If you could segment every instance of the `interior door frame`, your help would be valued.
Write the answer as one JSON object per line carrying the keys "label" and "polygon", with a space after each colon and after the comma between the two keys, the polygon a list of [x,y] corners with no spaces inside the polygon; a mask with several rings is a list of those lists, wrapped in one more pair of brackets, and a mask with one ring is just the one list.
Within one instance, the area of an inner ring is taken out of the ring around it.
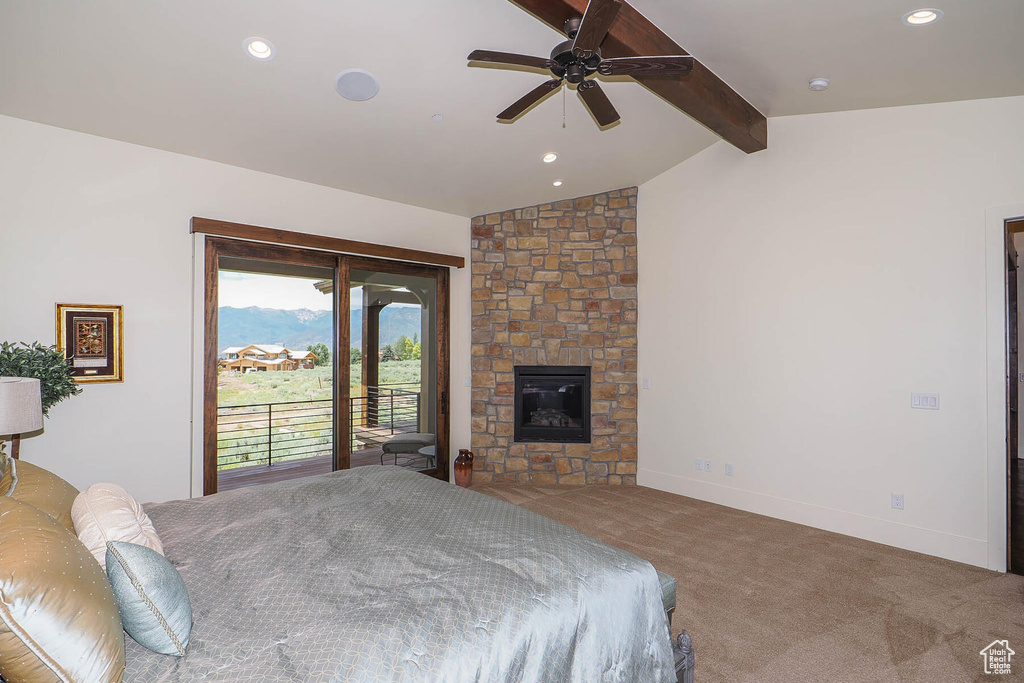
{"label": "interior door frame", "polygon": [[435,421],[436,455],[434,468],[422,471],[423,473],[445,481],[450,479],[449,455],[450,435],[450,343],[449,336],[450,314],[450,273],[447,267],[414,264],[405,262],[348,255],[340,255],[337,261],[338,266],[335,295],[335,310],[339,320],[336,326],[335,355],[338,360],[335,371],[336,401],[336,469],[348,469],[350,465],[350,446],[351,440],[349,420],[351,397],[349,355],[338,351],[346,347],[350,338],[350,303],[351,270],[362,270],[435,279],[437,283],[436,303],[437,307],[435,337],[437,354],[436,407]]}
{"label": "interior door frame", "polygon": [[[205,271],[204,296],[203,393],[203,495],[211,495],[218,491],[217,452],[218,364],[219,351],[218,338],[219,313],[218,308],[220,258],[225,257],[267,261],[304,266],[315,266],[333,269],[336,288],[338,283],[337,256],[333,253],[255,242],[207,236],[204,257]],[[338,353],[334,353],[333,375],[336,386],[339,370]],[[338,311],[336,298],[335,302],[333,328],[338,329]],[[336,437],[332,446],[335,464],[337,462],[338,442]],[[341,412],[335,399],[335,418]]]}
{"label": "interior door frame", "polygon": [[1024,573],[1024,568],[1013,566],[1013,543],[1022,543],[1024,539],[1016,539],[1013,530],[1014,525],[1012,476],[1013,460],[1019,458],[1019,387],[1020,379],[1019,358],[1019,303],[1018,299],[1019,255],[1016,250],[1013,236],[1024,231],[1024,218],[1005,220],[1004,240],[1006,289],[1005,293],[1006,307],[1005,315],[1006,327],[1006,470],[1006,572]]}

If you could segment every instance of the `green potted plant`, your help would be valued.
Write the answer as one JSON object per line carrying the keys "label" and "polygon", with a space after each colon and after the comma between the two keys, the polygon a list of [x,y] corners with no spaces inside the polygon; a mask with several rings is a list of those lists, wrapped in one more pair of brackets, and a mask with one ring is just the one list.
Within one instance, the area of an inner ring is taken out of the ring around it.
{"label": "green potted plant", "polygon": [[[31,344],[3,342],[0,346],[0,376],[11,377],[28,377],[40,380],[41,399],[43,414],[47,415],[50,407],[63,400],[81,393],[82,388],[74,382],[73,370],[70,360],[65,358],[63,353],[54,346],[48,346],[35,342]],[[0,442],[0,452],[4,446]]]}

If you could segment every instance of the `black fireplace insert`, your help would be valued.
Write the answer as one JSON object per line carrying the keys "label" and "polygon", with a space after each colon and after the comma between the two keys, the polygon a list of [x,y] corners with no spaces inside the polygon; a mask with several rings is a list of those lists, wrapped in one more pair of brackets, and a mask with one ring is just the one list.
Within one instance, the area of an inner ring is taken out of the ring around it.
{"label": "black fireplace insert", "polygon": [[589,443],[591,439],[590,428],[590,367],[578,366],[516,366],[514,370],[515,376],[515,408],[514,441],[521,442]]}

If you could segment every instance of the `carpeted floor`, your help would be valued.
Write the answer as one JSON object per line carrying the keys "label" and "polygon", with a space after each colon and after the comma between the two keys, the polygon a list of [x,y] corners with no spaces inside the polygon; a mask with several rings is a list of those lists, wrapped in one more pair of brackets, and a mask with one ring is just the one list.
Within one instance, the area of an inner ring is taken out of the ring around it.
{"label": "carpeted floor", "polygon": [[[678,579],[678,605],[673,624],[675,634],[685,627],[692,634],[697,656],[697,683],[815,683],[849,681],[880,682],[1024,680],[1024,577],[993,572],[642,487],[565,487],[493,485],[473,487],[478,491],[515,503],[635,554]],[[985,676],[980,650],[996,639],[1007,639],[1020,655],[1013,659],[1011,676]]]}

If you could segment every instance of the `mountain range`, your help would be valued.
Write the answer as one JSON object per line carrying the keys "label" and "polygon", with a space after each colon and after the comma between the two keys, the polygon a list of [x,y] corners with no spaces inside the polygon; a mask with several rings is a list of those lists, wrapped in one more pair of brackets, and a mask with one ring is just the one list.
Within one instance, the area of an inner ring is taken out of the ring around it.
{"label": "mountain range", "polygon": [[[322,343],[332,346],[333,315],[331,311],[314,311],[307,309],[290,310],[255,307],[240,308],[220,307],[218,322],[218,344],[221,350],[230,346],[243,346],[254,343],[279,344],[290,348],[305,349],[309,344]],[[410,338],[421,333],[421,308],[414,306],[392,306],[383,309],[380,316],[380,345],[393,344],[402,334]],[[362,309],[351,309],[350,321],[352,334],[351,347],[361,347]]]}

